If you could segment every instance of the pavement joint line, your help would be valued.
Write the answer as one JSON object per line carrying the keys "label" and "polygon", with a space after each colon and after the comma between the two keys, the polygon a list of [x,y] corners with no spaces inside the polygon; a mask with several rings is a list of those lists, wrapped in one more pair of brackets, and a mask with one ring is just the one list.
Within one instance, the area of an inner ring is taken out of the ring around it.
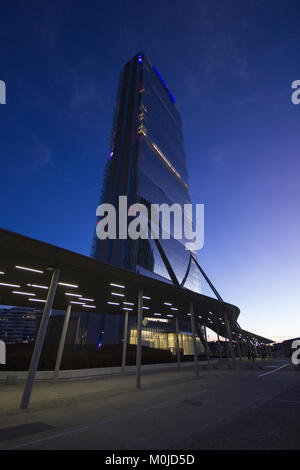
{"label": "pavement joint line", "polygon": [[273,373],[291,364],[289,363],[287,363],[279,367],[278,368],[268,372],[262,373],[264,374],[260,374],[256,377],[262,377]]}
{"label": "pavement joint line", "polygon": [[75,428],[70,430],[55,434],[39,439],[32,441],[27,442],[14,446],[8,448],[3,450],[12,450],[20,448],[26,447],[62,437],[67,436],[85,431],[105,424],[114,422],[123,419],[133,417],[160,407],[175,403],[203,393],[209,390],[206,389],[199,391],[195,392],[166,401],[137,410],[110,418],[105,419],[98,422]]}
{"label": "pavement joint line", "polygon": [[300,401],[294,400],[283,399],[277,398],[261,397],[262,399],[267,400],[276,401],[280,402],[285,403],[300,404]]}
{"label": "pavement joint line", "polygon": [[262,368],[265,369],[273,369],[277,367],[277,365],[266,365]]}

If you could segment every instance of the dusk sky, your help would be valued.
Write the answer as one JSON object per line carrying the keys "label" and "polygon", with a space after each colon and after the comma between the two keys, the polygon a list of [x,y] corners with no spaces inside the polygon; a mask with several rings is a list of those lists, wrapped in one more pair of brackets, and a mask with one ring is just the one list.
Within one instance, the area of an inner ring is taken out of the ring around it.
{"label": "dusk sky", "polygon": [[[163,77],[174,96],[182,117],[192,202],[205,204],[205,245],[198,253],[198,260],[224,299],[242,309],[238,322],[244,328],[277,341],[300,335],[300,227],[299,214],[300,192],[300,105],[291,104],[292,82],[300,78],[300,0],[151,0],[72,1],[68,0],[11,0],[0,5],[0,79],[6,82],[8,104],[0,106],[1,195],[0,202],[0,225],[4,228],[78,252],[89,256],[105,160],[107,154],[119,74],[123,65],[139,51],[146,52]],[[203,280],[203,293],[211,294]]]}

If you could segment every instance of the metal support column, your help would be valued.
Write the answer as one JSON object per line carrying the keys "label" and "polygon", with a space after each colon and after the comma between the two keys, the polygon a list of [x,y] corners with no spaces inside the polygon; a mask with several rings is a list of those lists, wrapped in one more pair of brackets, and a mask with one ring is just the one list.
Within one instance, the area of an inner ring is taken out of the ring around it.
{"label": "metal support column", "polygon": [[204,323],[204,336],[206,345],[207,359],[208,365],[210,365],[210,359],[209,348],[207,338],[207,332],[206,323]]}
{"label": "metal support column", "polygon": [[136,364],[136,387],[139,388],[141,387],[141,367],[142,345],[142,327],[143,305],[143,291],[144,290],[140,289],[138,295],[138,307],[137,328],[137,343]]}
{"label": "metal support column", "polygon": [[128,312],[126,309],[125,313],[124,324],[123,347],[122,354],[122,372],[123,376],[125,374],[126,362],[127,345],[128,337]]}
{"label": "metal support column", "polygon": [[192,333],[193,341],[194,356],[195,370],[196,376],[200,375],[199,374],[198,357],[197,353],[196,336],[195,322],[194,307],[192,302],[190,302],[190,306],[191,322]]}
{"label": "metal support column", "polygon": [[267,345],[268,350],[269,354],[269,357],[272,358],[272,350],[271,346]]}
{"label": "metal support column", "polygon": [[225,323],[226,327],[227,335],[229,342],[230,351],[232,360],[232,364],[234,368],[235,365],[235,354],[234,347],[232,339],[231,327],[227,312],[225,312],[224,315]]}
{"label": "metal support column", "polygon": [[67,331],[69,322],[72,305],[70,304],[69,304],[66,311],[63,327],[60,340],[58,352],[55,367],[54,374],[54,378],[55,380],[58,376],[61,364],[62,357],[64,348]]}
{"label": "metal support column", "polygon": [[240,343],[237,333],[236,336],[236,342],[237,350],[240,361],[242,361],[242,355],[241,350]]}
{"label": "metal support column", "polygon": [[219,327],[217,322],[217,335],[218,347],[219,359],[221,359],[222,349],[222,347],[220,343],[219,331]]}
{"label": "metal support column", "polygon": [[177,315],[175,319],[176,329],[176,344],[177,362],[177,366],[179,370],[181,365],[180,356],[179,339],[179,321]]}
{"label": "metal support column", "polygon": [[243,338],[241,338],[240,345],[241,346],[242,358],[245,358],[247,356],[245,351]]}
{"label": "metal support column", "polygon": [[32,356],[30,365],[24,390],[21,403],[21,408],[24,409],[28,408],[35,376],[39,362],[42,348],[44,343],[48,322],[50,316],[60,272],[58,269],[54,269],[52,275],[51,281],[41,321],[37,338],[35,344],[34,350]]}

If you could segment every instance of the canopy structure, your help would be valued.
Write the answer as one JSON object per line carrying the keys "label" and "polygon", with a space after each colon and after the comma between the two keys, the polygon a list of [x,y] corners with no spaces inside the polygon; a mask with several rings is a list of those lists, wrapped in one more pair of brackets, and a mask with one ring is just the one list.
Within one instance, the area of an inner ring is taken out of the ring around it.
{"label": "canopy structure", "polygon": [[[241,329],[237,322],[240,311],[236,306],[189,290],[181,287],[107,264],[77,253],[6,230],[0,228],[0,304],[17,306],[32,307],[39,305],[44,309],[40,330],[45,330],[39,333],[42,347],[48,319],[52,308],[70,311],[71,307],[78,311],[88,311],[116,315],[132,315],[138,318],[138,334],[141,334],[141,323],[143,316],[187,320],[191,317],[193,334],[195,337],[195,325],[205,325],[218,334],[232,342],[242,340],[248,343],[271,343],[272,341]],[[37,350],[35,359],[35,371],[38,364],[39,355]],[[32,370],[33,378],[36,372]]]}
{"label": "canopy structure", "polygon": [[[207,296],[120,268],[106,264],[88,257],[39,241],[8,231],[0,229],[0,248],[1,252],[0,269],[0,300],[1,304],[24,306],[36,306],[40,302],[41,306],[46,299],[47,290],[42,287],[49,287],[51,276],[51,268],[56,268],[60,270],[59,285],[54,299],[53,308],[60,309],[66,309],[69,302],[78,302],[73,306],[78,311],[92,311],[109,314],[122,314],[127,309],[131,315],[137,315],[137,297],[139,289],[144,289],[144,308],[148,315],[158,313],[164,317],[171,315],[178,316],[182,319],[186,319],[189,312],[189,304],[193,300],[195,313],[198,314],[212,326],[225,311],[229,314],[231,321],[235,323],[240,312],[238,308],[232,305]],[[79,298],[92,299],[92,301],[84,301]],[[29,295],[18,294],[21,290]],[[5,286],[4,283],[12,285]]]}
{"label": "canopy structure", "polygon": [[238,333],[265,343],[271,343],[271,340],[243,330],[237,326],[237,321],[240,311],[236,306],[165,282],[100,262],[89,257],[5,230],[0,228],[0,304],[30,307],[41,306],[45,303],[52,273],[51,268],[56,268],[60,270],[59,281],[52,308],[65,310],[70,302],[77,311],[92,311],[96,313],[117,314],[122,315],[126,310],[131,315],[137,316],[137,298],[139,290],[143,288],[144,296],[144,310],[147,316],[154,315],[168,318],[172,315],[186,320],[189,316],[190,302],[193,302],[195,314],[201,324],[205,323],[208,327],[223,337],[227,337],[223,315],[227,313],[234,333]]}

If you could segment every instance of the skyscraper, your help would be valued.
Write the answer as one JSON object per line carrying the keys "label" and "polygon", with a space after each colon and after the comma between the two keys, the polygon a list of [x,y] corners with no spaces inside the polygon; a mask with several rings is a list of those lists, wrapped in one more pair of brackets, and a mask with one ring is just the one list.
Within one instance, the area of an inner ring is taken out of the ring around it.
{"label": "skyscraper", "polygon": [[[190,204],[185,152],[180,114],[174,98],[160,73],[145,54],[140,53],[127,63],[121,73],[116,103],[109,150],[106,163],[103,185],[100,199],[100,203],[112,203],[117,209],[119,196],[124,195],[128,197],[128,206],[135,203],[152,204]],[[185,249],[185,240],[177,240],[173,236],[171,223],[170,239],[153,240],[149,234],[148,239],[130,240],[132,239],[99,240],[95,234],[92,246],[91,256],[104,262],[129,269],[142,274],[158,278],[166,282],[177,283],[200,293],[200,275],[198,270],[190,259],[190,252]],[[191,226],[191,219],[184,221]]]}
{"label": "skyscraper", "polygon": [[[115,107],[109,150],[106,161],[102,191],[99,203],[110,203],[117,209],[120,196],[128,196],[128,207],[133,204],[142,203],[148,207],[152,204],[178,204],[182,207],[190,202],[184,143],[180,114],[172,94],[158,70],[144,53],[140,53],[127,63],[121,73]],[[95,233],[92,245],[91,256],[106,263],[129,269],[136,272],[200,292],[200,274],[194,263],[190,252],[185,247],[186,240],[178,240],[173,237],[174,221],[171,217],[170,239],[152,239],[150,233],[147,239],[113,239],[100,240]],[[122,339],[122,318],[107,318],[98,329],[104,331],[109,343]],[[149,327],[157,332],[161,332],[161,324],[149,321]],[[185,222],[192,229],[192,218],[186,218]],[[170,320],[170,327],[165,329],[171,333],[173,326]],[[189,325],[182,325],[185,331],[189,331]],[[158,344],[154,340],[147,344]],[[160,335],[159,344],[164,341]],[[186,344],[190,339],[185,335]],[[134,336],[134,328],[129,335]]]}

